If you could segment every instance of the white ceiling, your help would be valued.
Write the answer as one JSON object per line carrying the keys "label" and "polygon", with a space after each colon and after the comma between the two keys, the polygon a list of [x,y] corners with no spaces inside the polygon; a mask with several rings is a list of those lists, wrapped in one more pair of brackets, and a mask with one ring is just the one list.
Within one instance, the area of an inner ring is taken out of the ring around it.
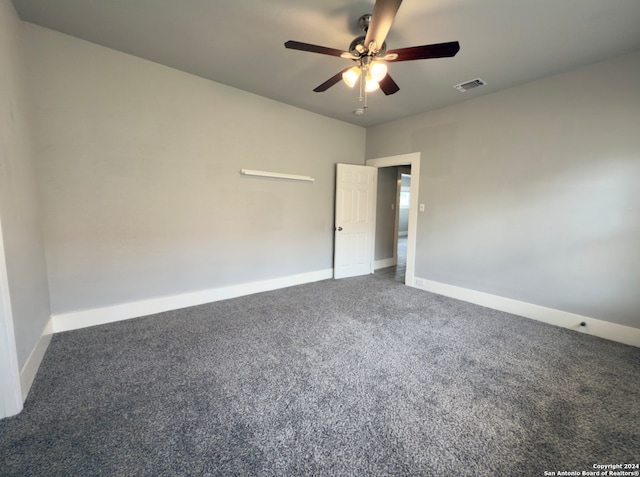
{"label": "white ceiling", "polygon": [[[387,39],[388,49],[459,40],[461,48],[456,57],[389,64],[389,71],[401,90],[390,97],[378,91],[369,96],[369,108],[364,116],[354,116],[353,111],[361,105],[357,99],[358,93],[341,82],[324,93],[314,93],[312,89],[352,63],[347,59],[285,49],[284,41],[293,40],[346,50],[352,39],[363,33],[356,25],[361,14],[372,13],[374,0],[12,0],[20,16],[24,20],[250,92],[327,116],[363,126],[373,125],[437,108],[640,49],[640,0],[404,0]],[[484,79],[489,85],[464,93],[457,92],[452,86],[478,77]]]}

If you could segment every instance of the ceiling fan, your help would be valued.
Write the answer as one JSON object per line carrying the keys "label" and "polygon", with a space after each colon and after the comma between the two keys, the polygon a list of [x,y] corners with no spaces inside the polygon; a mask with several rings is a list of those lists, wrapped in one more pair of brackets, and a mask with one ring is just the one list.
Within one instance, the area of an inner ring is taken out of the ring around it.
{"label": "ceiling fan", "polygon": [[359,80],[360,88],[360,101],[364,91],[366,108],[366,93],[381,89],[386,96],[396,93],[400,88],[387,72],[386,62],[396,62],[455,56],[460,48],[458,41],[410,47],[386,51],[385,39],[401,4],[403,0],[376,0],[372,14],[366,14],[360,17],[359,22],[360,27],[365,31],[365,35],[355,38],[349,47],[349,51],[345,51],[296,41],[288,41],[283,45],[287,48],[346,58],[355,61],[357,65],[344,69],[315,88],[314,92],[322,92],[337,84],[341,79],[352,88]]}

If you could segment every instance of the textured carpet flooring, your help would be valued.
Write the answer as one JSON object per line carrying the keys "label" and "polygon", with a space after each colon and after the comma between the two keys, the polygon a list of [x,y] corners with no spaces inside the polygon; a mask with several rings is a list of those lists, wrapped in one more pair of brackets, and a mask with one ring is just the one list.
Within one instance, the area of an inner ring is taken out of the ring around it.
{"label": "textured carpet flooring", "polygon": [[0,421],[0,474],[6,476],[149,476],[172,475],[305,476],[452,475],[541,476],[545,472],[593,470],[593,464],[637,463],[640,455],[640,349],[612,342],[413,289],[375,275],[338,281],[331,280],[55,335],[21,415]]}

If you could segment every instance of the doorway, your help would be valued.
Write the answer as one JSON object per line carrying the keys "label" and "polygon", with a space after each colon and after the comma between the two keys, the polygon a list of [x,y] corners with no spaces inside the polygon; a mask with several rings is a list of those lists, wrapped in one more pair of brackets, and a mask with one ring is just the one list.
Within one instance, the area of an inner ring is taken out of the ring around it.
{"label": "doorway", "polygon": [[[420,172],[420,152],[406,154],[372,159],[366,161],[366,165],[378,168],[383,168],[399,166],[406,166],[410,168],[411,174],[411,180],[409,185],[408,196],[409,205],[408,212],[406,242],[406,267],[404,271],[404,284],[414,287],[415,269],[416,241],[417,231],[419,178]],[[396,243],[396,254],[398,246]]]}

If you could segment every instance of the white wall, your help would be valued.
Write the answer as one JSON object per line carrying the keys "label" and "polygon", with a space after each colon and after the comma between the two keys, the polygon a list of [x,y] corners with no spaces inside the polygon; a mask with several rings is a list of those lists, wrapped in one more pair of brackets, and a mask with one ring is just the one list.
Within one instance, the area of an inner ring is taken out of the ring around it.
{"label": "white wall", "polygon": [[4,249],[4,257],[0,259],[0,266],[6,266],[6,276],[11,310],[18,364],[21,370],[39,341],[49,319],[49,303],[43,242],[40,221],[39,202],[34,167],[34,151],[31,130],[31,107],[26,85],[27,79],[24,61],[24,24],[19,19],[10,1],[0,0],[0,203],[0,219]]}
{"label": "white wall", "polygon": [[[332,268],[335,163],[364,163],[365,129],[314,114],[39,27],[28,25],[31,85],[37,110],[38,163],[44,207],[44,224],[52,308],[54,314],[113,305]],[[240,176],[241,168],[314,176],[314,184]]]}
{"label": "white wall", "polygon": [[367,129],[367,158],[421,151],[422,162],[419,202],[427,206],[419,216],[415,276],[640,329],[640,123],[640,52],[471,100],[461,104]]}

